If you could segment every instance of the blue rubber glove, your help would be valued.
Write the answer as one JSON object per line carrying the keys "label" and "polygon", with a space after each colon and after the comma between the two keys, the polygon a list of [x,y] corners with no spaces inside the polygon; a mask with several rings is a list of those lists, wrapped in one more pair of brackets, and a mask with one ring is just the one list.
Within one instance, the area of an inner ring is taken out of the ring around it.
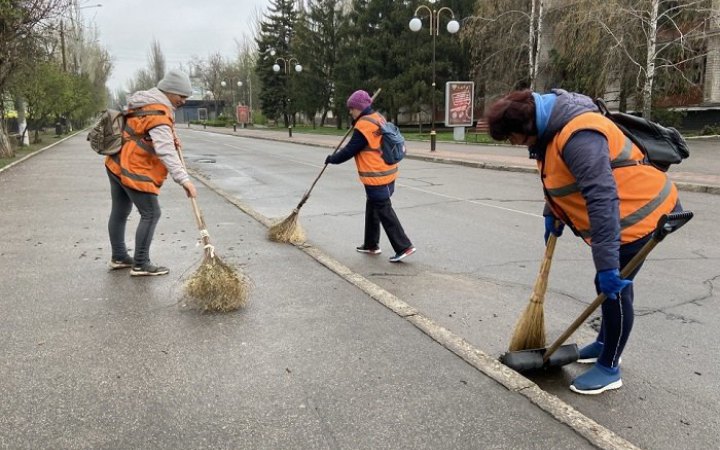
{"label": "blue rubber glove", "polygon": [[[545,222],[545,229],[544,238],[546,243],[551,233],[559,237],[563,234],[564,224],[556,219],[554,216],[544,216]],[[558,226],[554,223],[557,221],[558,222]]]}
{"label": "blue rubber glove", "polygon": [[626,287],[632,284],[632,280],[622,279],[618,269],[607,269],[597,273],[599,287],[602,293],[604,293],[608,299],[615,300],[617,299],[617,294],[621,292]]}
{"label": "blue rubber glove", "polygon": [[325,165],[331,164],[331,161],[332,155],[328,155],[325,160]]}

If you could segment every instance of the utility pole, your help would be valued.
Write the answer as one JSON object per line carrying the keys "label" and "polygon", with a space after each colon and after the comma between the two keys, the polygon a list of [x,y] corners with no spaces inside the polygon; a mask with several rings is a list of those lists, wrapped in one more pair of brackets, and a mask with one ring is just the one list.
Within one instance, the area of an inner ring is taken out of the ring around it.
{"label": "utility pole", "polygon": [[64,27],[63,21],[61,18],[60,25],[60,35],[61,45],[62,61],[63,71],[67,73],[66,54],[65,46]]}

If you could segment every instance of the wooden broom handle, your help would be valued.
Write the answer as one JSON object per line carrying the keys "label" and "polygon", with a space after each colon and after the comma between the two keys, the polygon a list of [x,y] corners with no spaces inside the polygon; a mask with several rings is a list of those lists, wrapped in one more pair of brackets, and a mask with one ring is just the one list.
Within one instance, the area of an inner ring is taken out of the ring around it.
{"label": "wooden broom handle", "polygon": [[[550,357],[579,327],[606,299],[606,295],[601,292],[596,298],[582,313],[545,352],[543,359],[544,364],[548,361]],[[653,235],[653,236],[641,249],[626,265],[621,271],[620,276],[623,279],[628,278],[632,273],[646,258],[650,252],[660,241]]]}
{"label": "wooden broom handle", "polygon": [[[201,233],[201,238],[205,246],[210,245],[210,240],[209,235],[207,232],[206,226],[204,218],[195,198],[194,197],[190,197],[192,208],[198,229]],[[187,169],[181,148],[178,145],[177,150],[180,161],[184,169],[187,171]]]}
{"label": "wooden broom handle", "polygon": [[541,264],[540,272],[536,280],[533,293],[543,293],[547,290],[548,278],[552,262],[552,259],[556,245],[557,237],[554,233],[551,233],[548,239],[543,260]]}

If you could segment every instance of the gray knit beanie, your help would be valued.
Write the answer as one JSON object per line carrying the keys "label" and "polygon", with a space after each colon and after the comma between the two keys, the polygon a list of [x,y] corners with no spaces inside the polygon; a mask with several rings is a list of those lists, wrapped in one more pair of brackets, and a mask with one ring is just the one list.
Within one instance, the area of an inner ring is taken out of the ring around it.
{"label": "gray knit beanie", "polygon": [[187,74],[177,69],[173,69],[166,73],[162,80],[160,80],[157,86],[161,91],[188,97],[192,96],[192,88],[190,80]]}

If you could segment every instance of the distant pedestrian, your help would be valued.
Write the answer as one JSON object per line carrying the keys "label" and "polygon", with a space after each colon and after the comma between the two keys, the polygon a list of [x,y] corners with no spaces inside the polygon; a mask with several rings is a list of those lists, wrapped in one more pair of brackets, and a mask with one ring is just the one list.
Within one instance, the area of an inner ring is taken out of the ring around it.
{"label": "distant pedestrian", "polygon": [[664,214],[681,210],[677,190],[666,174],[647,163],[641,150],[631,142],[613,122],[601,115],[591,99],[583,95],[558,89],[543,95],[526,90],[512,92],[493,104],[487,115],[490,134],[494,139],[528,147],[531,158],[537,160],[546,200],[544,237],[546,241],[551,233],[561,236],[564,224],[590,245],[596,271],[595,284],[597,293],[603,292],[607,298],[602,305],[602,321],[597,340],[581,349],[579,363],[596,363],[591,369],[575,379],[570,386],[573,391],[583,394],[596,394],[621,387],[620,358],[632,329],[634,318],[632,282],[640,267],[626,279],[621,279],[619,269],[627,264],[650,238],[659,218]]}
{"label": "distant pedestrian", "polygon": [[360,180],[365,187],[366,195],[365,230],[363,244],[355,249],[359,252],[374,255],[382,253],[379,245],[380,233],[380,225],[382,225],[396,254],[388,259],[396,264],[417,251],[407,236],[392,206],[390,199],[394,191],[398,170],[398,164],[389,165],[383,160],[380,148],[381,139],[379,123],[385,122],[385,118],[371,108],[372,99],[366,91],[358,90],[351,94],[346,103],[352,117],[354,129],[353,134],[347,145],[333,155],[326,156],[325,164],[340,164],[354,157]]}
{"label": "distant pedestrian", "polygon": [[[136,92],[129,97],[127,108],[129,113],[123,135],[125,141],[119,154],[106,157],[105,163],[111,187],[112,208],[108,224],[108,229],[112,250],[112,256],[109,264],[112,269],[130,268],[130,276],[154,276],[169,274],[169,269],[152,263],[150,259],[150,247],[156,226],[161,216],[158,194],[168,172],[173,180],[184,188],[188,197],[196,197],[197,192],[179,158],[178,151],[180,143],[175,132],[174,114],[176,108],[181,107],[192,93],[189,77],[179,70],[170,70],[156,87],[149,90]],[[125,241],[125,227],[134,204],[140,213],[140,220],[136,230],[134,256],[129,255]]]}

